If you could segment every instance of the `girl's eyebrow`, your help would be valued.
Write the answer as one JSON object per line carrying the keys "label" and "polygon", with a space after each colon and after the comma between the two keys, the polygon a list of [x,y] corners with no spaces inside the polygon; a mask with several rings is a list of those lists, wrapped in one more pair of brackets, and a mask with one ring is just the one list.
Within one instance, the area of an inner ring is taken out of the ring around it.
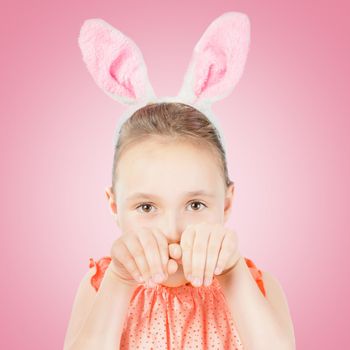
{"label": "girl's eyebrow", "polygon": [[[153,199],[151,198],[158,199],[162,199],[158,196],[153,194],[149,194],[140,192],[136,192],[131,195],[126,199],[127,201],[134,200],[138,198],[142,198]],[[211,198],[215,197],[215,194],[207,192],[203,190],[198,190],[196,191],[189,191],[184,193],[184,197],[195,196],[203,196]]]}

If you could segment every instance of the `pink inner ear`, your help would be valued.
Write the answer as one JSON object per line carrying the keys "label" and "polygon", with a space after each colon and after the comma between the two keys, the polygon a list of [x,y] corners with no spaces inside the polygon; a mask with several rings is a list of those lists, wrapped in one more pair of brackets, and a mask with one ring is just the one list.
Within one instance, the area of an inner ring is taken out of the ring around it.
{"label": "pink inner ear", "polygon": [[80,31],[79,38],[79,44],[87,67],[98,86],[110,95],[123,103],[135,103],[138,99],[142,99],[149,95],[153,94],[152,88],[148,80],[147,71],[141,52],[134,42],[124,34],[101,19],[91,19],[85,21]]}
{"label": "pink inner ear", "polygon": [[111,64],[109,71],[109,73],[114,80],[122,87],[124,88],[124,95],[130,98],[136,98],[136,93],[129,79],[124,80],[123,75],[129,77],[131,76],[134,69],[130,70],[130,65],[128,65],[129,60],[131,60],[132,55],[128,46],[127,48],[122,49],[119,54]]}
{"label": "pink inner ear", "polygon": [[183,86],[179,93],[180,96],[186,96],[186,93],[190,92],[192,96],[190,98],[194,99],[197,103],[212,103],[227,96],[233,89],[241,77],[244,67],[249,47],[250,37],[250,29],[249,18],[244,14],[236,12],[228,12],[214,20],[208,27],[196,45],[185,77]]}
{"label": "pink inner ear", "polygon": [[[227,61],[225,53],[218,47],[209,43],[197,57],[197,62],[194,81],[197,82],[194,88],[194,92],[197,97],[202,94],[202,92],[222,80],[226,72],[227,68]],[[216,94],[215,88],[212,88],[212,93]],[[215,61],[215,64],[211,63]]]}

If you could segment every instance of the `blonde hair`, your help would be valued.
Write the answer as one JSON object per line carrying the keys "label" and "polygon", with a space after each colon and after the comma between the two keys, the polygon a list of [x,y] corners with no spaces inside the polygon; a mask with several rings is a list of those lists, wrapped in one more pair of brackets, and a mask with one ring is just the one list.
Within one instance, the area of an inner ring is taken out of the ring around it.
{"label": "blonde hair", "polygon": [[115,147],[114,152],[112,172],[112,188],[114,192],[117,176],[117,167],[120,157],[130,145],[158,136],[173,140],[189,142],[202,148],[205,147],[214,154],[217,160],[226,188],[234,182],[230,180],[228,174],[226,156],[219,133],[216,128],[208,118],[201,112],[193,107],[183,103],[177,102],[162,102],[158,103],[150,103],[134,112],[121,126],[118,137],[118,141]]}

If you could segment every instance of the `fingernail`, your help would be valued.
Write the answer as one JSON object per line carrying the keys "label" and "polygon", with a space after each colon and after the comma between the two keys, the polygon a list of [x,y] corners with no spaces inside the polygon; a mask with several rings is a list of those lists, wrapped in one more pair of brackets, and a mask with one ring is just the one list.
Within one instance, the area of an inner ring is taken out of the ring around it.
{"label": "fingernail", "polygon": [[211,283],[211,278],[205,278],[204,283],[205,286],[209,286]]}
{"label": "fingernail", "polygon": [[137,275],[136,278],[137,281],[141,283],[145,282],[144,281],[142,277],[143,276]]}
{"label": "fingernail", "polygon": [[156,286],[156,284],[152,281],[151,277],[146,283],[146,284],[148,288],[152,288]]}
{"label": "fingernail", "polygon": [[152,278],[155,283],[160,283],[164,278],[164,277],[163,273],[158,273],[154,275],[153,276]]}
{"label": "fingernail", "polygon": [[222,269],[218,267],[217,266],[214,272],[214,274],[218,275],[219,274],[222,272]]}
{"label": "fingernail", "polygon": [[199,277],[195,277],[197,278],[194,278],[192,282],[193,284],[194,285],[198,287],[201,286],[202,281],[201,280]]}

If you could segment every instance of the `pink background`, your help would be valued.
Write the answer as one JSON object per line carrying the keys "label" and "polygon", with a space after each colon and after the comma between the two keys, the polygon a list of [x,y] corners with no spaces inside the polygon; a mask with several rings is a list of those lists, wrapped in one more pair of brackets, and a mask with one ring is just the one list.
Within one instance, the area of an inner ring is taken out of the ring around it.
{"label": "pink background", "polygon": [[[344,1],[167,1],[62,1],[2,2],[1,7],[1,126],[0,130],[1,174],[1,330],[0,349],[61,349],[75,293],[81,278],[88,268],[89,257],[97,258],[109,254],[111,245],[119,234],[108,209],[104,188],[111,183],[112,137],[118,117],[125,109],[102,92],[93,81],[83,62],[77,42],[79,29],[85,19],[101,17],[133,39],[142,50],[153,86],[158,95],[174,95],[178,92],[194,46],[209,23],[227,10],[244,12],[250,17],[252,42],[244,74],[233,93],[212,107],[220,119],[229,140],[228,161],[230,176],[236,182],[235,204],[229,225],[237,229],[243,254],[278,278],[287,296],[295,328],[298,349],[346,349],[349,343],[349,232],[349,116],[349,67],[350,57],[349,4]],[[136,14],[136,6],[142,7]]]}

